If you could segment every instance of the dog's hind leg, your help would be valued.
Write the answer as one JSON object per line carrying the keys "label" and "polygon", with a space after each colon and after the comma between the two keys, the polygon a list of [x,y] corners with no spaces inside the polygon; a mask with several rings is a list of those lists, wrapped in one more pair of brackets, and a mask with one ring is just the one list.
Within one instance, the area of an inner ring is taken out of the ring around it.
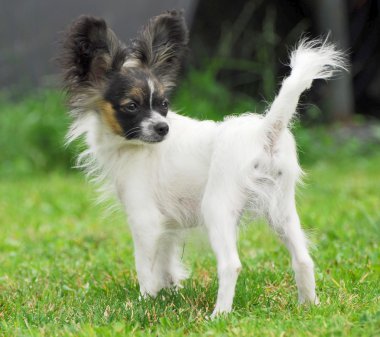
{"label": "dog's hind leg", "polygon": [[307,244],[307,239],[301,227],[295,204],[294,187],[288,187],[282,197],[279,197],[270,211],[268,215],[268,219],[271,225],[285,244],[291,255],[292,261],[292,267],[295,274],[295,278],[298,290],[299,300],[300,304],[306,302],[318,304],[318,300],[315,289],[314,264],[312,259],[309,254]]}
{"label": "dog's hind leg", "polygon": [[[238,189],[233,183],[229,184],[224,184],[220,181],[209,184],[206,190],[202,204],[202,210],[206,227],[208,231],[209,239],[217,260],[218,278],[219,282],[217,299],[215,308],[212,314],[212,318],[221,313],[226,313],[231,312],[237,279],[241,268],[241,263],[238,254],[236,241],[237,239],[237,226],[244,203]],[[225,186],[229,186],[228,190]]]}

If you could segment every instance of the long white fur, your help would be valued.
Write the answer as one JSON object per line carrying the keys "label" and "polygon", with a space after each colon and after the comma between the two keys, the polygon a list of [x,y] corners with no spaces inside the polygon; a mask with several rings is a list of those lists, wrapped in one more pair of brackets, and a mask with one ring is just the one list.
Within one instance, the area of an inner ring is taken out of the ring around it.
{"label": "long white fur", "polygon": [[278,95],[271,106],[266,116],[266,123],[268,128],[279,127],[281,129],[287,127],[293,116],[296,110],[299,95],[305,90],[310,88],[314,79],[328,79],[341,70],[347,70],[344,54],[336,48],[334,44],[330,43],[326,40],[312,40],[303,39],[299,43],[296,49],[291,53],[290,60],[290,66],[292,69],[291,75],[284,79],[282,86]]}
{"label": "long white fur", "polygon": [[68,135],[69,142],[84,134],[88,149],[79,157],[89,173],[101,181],[107,181],[109,189],[116,193],[126,211],[134,240],[136,267],[142,295],[156,295],[161,288],[177,285],[188,275],[181,263],[180,256],[183,229],[199,225],[205,226],[213,250],[217,258],[219,285],[217,300],[213,315],[231,311],[236,282],[241,266],[236,245],[238,223],[243,212],[248,211],[254,216],[265,217],[289,249],[299,294],[299,301],[317,303],[312,260],[308,252],[306,239],[301,227],[295,204],[295,187],[301,173],[297,158],[295,141],[287,127],[295,111],[301,93],[309,87],[315,78],[327,79],[344,66],[343,55],[327,42],[303,40],[291,55],[292,74],[283,81],[282,88],[265,116],[249,113],[236,117],[230,117],[219,123],[190,119],[170,111],[167,117],[170,129],[167,139],[158,144],[147,144],[137,141],[128,141],[114,134],[103,122],[96,111],[90,109],[74,122]]}

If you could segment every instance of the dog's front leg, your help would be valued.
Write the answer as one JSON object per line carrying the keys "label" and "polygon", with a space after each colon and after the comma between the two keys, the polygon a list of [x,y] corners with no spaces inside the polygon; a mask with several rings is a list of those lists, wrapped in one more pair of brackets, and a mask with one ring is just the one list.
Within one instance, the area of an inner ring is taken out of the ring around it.
{"label": "dog's front leg", "polygon": [[165,281],[159,254],[163,254],[160,251],[160,241],[163,230],[163,218],[161,213],[153,207],[147,207],[138,211],[134,210],[133,215],[128,216],[132,232],[134,244],[136,269],[140,287],[140,291],[143,296],[149,295],[154,297],[165,285]]}

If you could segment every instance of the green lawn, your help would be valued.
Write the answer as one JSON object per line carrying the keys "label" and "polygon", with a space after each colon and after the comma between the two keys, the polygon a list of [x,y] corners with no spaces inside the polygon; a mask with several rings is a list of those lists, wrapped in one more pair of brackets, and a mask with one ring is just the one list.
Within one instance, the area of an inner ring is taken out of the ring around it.
{"label": "green lawn", "polygon": [[298,307],[295,286],[287,252],[264,224],[252,224],[241,231],[239,244],[243,269],[238,281],[233,314],[211,321],[207,318],[213,307],[217,288],[215,262],[206,244],[199,244],[197,235],[186,247],[184,258],[193,271],[191,277],[179,293],[163,292],[154,300],[139,301],[138,286],[134,269],[131,236],[120,211],[111,213],[94,203],[96,192],[81,174],[50,173],[46,175],[2,178],[0,184],[0,336],[120,336],[124,335],[145,336],[196,336],[380,336],[380,155],[373,155],[367,158],[356,158],[351,161],[321,162],[307,168],[306,186],[300,190],[298,204],[302,220],[315,244],[316,276],[321,305],[317,307]]}

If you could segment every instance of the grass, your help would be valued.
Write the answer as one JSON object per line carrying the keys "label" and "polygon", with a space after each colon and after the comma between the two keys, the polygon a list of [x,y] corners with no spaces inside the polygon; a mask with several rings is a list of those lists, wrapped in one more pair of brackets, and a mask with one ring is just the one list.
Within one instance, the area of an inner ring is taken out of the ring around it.
{"label": "grass", "polygon": [[350,163],[323,161],[308,168],[307,187],[301,190],[298,204],[304,227],[310,231],[317,248],[314,252],[318,289],[322,304],[317,307],[299,307],[296,302],[296,292],[288,254],[268,228],[261,224],[253,224],[241,231],[239,246],[243,267],[238,282],[233,314],[211,321],[207,318],[213,307],[217,290],[215,262],[209,249],[192,241],[186,246],[184,259],[193,271],[191,277],[178,293],[163,291],[157,299],[139,300],[138,286],[134,269],[131,237],[121,212],[106,216],[103,209],[94,204],[95,191],[80,174],[54,173],[2,179],[0,185],[0,336],[149,336],[182,336],[375,336],[380,334],[380,251],[379,247],[380,201],[380,155],[358,159]]}

